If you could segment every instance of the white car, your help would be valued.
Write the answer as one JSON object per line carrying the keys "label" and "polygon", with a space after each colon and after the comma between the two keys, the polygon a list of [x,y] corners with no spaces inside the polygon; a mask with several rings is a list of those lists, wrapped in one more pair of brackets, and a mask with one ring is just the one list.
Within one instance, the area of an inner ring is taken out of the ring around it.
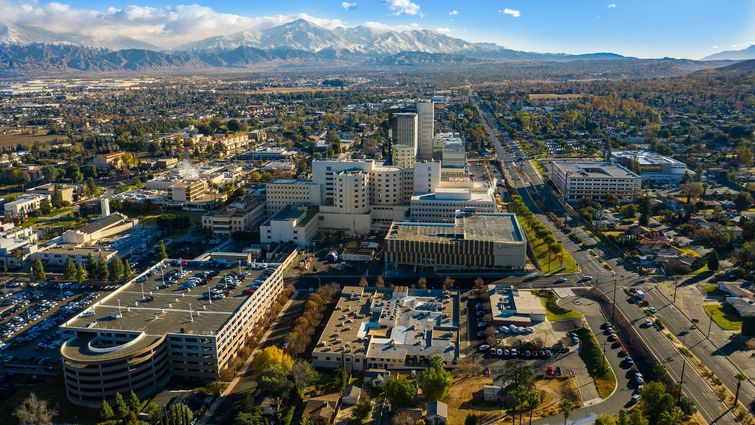
{"label": "white car", "polygon": [[480,352],[481,351],[488,351],[490,349],[490,345],[486,344],[484,344],[479,347]]}

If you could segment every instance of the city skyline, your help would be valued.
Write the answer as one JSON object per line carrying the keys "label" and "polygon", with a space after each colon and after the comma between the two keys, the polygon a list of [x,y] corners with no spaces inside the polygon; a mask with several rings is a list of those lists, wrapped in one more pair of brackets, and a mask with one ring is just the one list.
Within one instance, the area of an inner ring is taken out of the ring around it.
{"label": "city skyline", "polygon": [[725,6],[710,0],[691,2],[672,1],[657,3],[648,2],[588,1],[574,4],[561,2],[479,1],[469,4],[452,1],[432,2],[417,0],[324,1],[320,2],[289,1],[272,4],[245,4],[241,2],[207,2],[188,4],[159,0],[123,1],[115,0],[104,4],[83,0],[63,2],[0,1],[0,24],[36,27],[54,34],[86,36],[88,40],[130,39],[162,49],[176,48],[184,44],[219,35],[228,35],[244,31],[255,32],[298,19],[304,19],[325,28],[364,26],[374,31],[426,29],[472,42],[491,42],[511,49],[542,52],[569,53],[611,52],[634,57],[671,57],[697,59],[721,51],[743,49],[753,44],[755,30],[750,24],[755,18],[755,6],[742,2],[730,2]]}

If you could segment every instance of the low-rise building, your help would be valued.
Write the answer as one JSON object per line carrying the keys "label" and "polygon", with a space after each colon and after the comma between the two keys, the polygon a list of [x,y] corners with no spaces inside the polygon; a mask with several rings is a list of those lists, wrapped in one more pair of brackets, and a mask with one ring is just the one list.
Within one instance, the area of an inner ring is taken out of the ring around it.
{"label": "low-rise building", "polygon": [[312,364],[316,367],[335,369],[341,366],[342,358],[348,370],[365,371],[371,369],[401,370],[425,368],[433,356],[440,356],[447,367],[454,367],[459,357],[458,336],[459,303],[457,294],[435,290],[410,290],[406,287],[397,286],[392,289],[352,287],[343,288],[340,298],[312,354]]}
{"label": "low-rise building", "polygon": [[463,213],[457,215],[454,223],[434,223],[396,222],[391,226],[385,239],[385,265],[388,270],[396,270],[401,267],[417,270],[516,270],[524,268],[526,261],[526,249],[527,243],[515,214],[477,213]]}
{"label": "low-rise building", "polygon": [[92,161],[92,164],[99,170],[105,171],[114,168],[122,168],[124,164],[122,158],[126,152],[119,151],[110,153],[97,155]]}
{"label": "low-rise building", "polygon": [[616,196],[623,202],[630,202],[638,196],[641,190],[642,180],[640,176],[624,167],[610,162],[594,161],[549,161],[551,179],[566,203],[577,203],[583,198],[594,201],[603,202],[608,194]]}
{"label": "low-rise building", "polygon": [[202,218],[202,227],[212,232],[214,236],[221,236],[228,237],[235,232],[247,232],[256,230],[265,217],[266,204],[263,198],[250,198],[242,202],[237,202],[226,206],[219,210],[205,214]]}
{"label": "low-rise building", "polygon": [[183,180],[177,181],[170,186],[171,196],[171,200],[175,202],[180,202],[191,203],[199,199],[204,195],[208,188],[208,185],[206,181],[201,179],[195,179],[193,180]]}
{"label": "low-rise building", "polygon": [[321,189],[320,185],[307,180],[287,179],[275,179],[265,185],[266,198],[267,202],[267,213],[270,218],[289,205],[304,205],[319,206],[321,203]]}
{"label": "low-rise building", "polygon": [[104,218],[99,219],[80,228],[68,230],[63,233],[63,241],[68,244],[82,245],[83,244],[94,244],[103,239],[111,237],[135,227],[138,223],[138,219],[132,219],[121,213],[115,212]]}
{"label": "low-rise building", "polygon": [[44,194],[33,194],[29,195],[24,195],[11,202],[4,204],[4,211],[5,215],[17,217],[23,217],[34,211],[39,210],[43,201],[45,200],[49,202],[51,198],[50,195]]}
{"label": "low-rise building", "polygon": [[621,150],[619,151],[612,151],[611,155],[620,164],[627,168],[636,170],[644,181],[662,184],[679,184],[686,174],[694,174],[694,172],[688,171],[686,164],[677,160],[651,151],[641,150]]}
{"label": "low-rise building", "polygon": [[467,187],[438,187],[434,192],[412,196],[410,204],[411,220],[430,223],[453,223],[457,214],[461,212],[496,213],[496,201],[490,193],[475,191]]}
{"label": "low-rise building", "polygon": [[48,266],[59,267],[63,267],[69,257],[75,264],[85,266],[90,255],[96,260],[101,256],[105,262],[109,262],[116,254],[116,252],[95,247],[77,247],[73,245],[57,245],[47,249],[38,251],[35,255],[39,258],[42,263]]}
{"label": "low-rise building", "polygon": [[26,190],[26,193],[32,194],[47,195],[51,197],[57,192],[61,194],[59,199],[70,204],[79,199],[81,185],[73,185],[49,183],[32,188]]}
{"label": "low-rise building", "polygon": [[519,290],[507,285],[488,285],[488,292],[491,308],[491,322],[496,325],[505,325],[528,326],[533,324],[540,323],[546,320],[546,310],[543,306],[539,298],[533,294],[528,290]]}
{"label": "low-rise building", "polygon": [[316,207],[301,205],[289,205],[263,223],[260,227],[260,243],[293,243],[301,248],[308,247],[318,230],[318,211]]}

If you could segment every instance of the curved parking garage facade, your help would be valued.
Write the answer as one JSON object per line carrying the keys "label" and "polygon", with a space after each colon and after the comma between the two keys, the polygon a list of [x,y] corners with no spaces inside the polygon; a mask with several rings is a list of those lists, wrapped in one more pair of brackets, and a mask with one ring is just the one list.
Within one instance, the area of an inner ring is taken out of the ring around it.
{"label": "curved parking garage facade", "polygon": [[283,288],[282,270],[286,264],[252,265],[240,268],[211,261],[202,262],[165,260],[62,325],[61,331],[66,341],[61,347],[64,379],[69,400],[77,405],[94,408],[100,407],[103,400],[112,400],[117,393],[126,394],[132,390],[141,398],[161,390],[173,376],[178,376],[207,382],[217,379],[219,372],[230,364],[248,337],[252,335],[257,324],[262,322]]}

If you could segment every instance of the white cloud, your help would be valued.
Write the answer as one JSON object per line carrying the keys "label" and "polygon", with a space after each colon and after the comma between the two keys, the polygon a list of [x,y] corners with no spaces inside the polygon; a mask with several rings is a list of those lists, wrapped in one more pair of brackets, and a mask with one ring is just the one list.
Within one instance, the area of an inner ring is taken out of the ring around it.
{"label": "white cloud", "polygon": [[715,45],[711,46],[711,49],[718,49],[719,47],[718,45]]}
{"label": "white cloud", "polygon": [[607,7],[610,8],[617,8],[617,5],[614,3],[610,3],[612,4],[608,4]]}
{"label": "white cloud", "polygon": [[409,0],[383,0],[383,3],[387,5],[389,9],[393,12],[393,15],[418,15],[420,12],[420,6],[417,4]]}
{"label": "white cloud", "polygon": [[97,45],[108,45],[107,42],[127,38],[165,48],[172,48],[197,40],[214,36],[228,35],[242,31],[258,31],[298,19],[305,19],[315,24],[329,29],[346,26],[344,22],[336,19],[326,19],[314,17],[307,14],[250,17],[218,12],[209,7],[194,4],[159,7],[147,7],[132,5],[121,8],[110,7],[103,10],[80,8],[71,5],[55,2],[45,4],[32,0],[23,3],[0,0],[0,15],[5,23],[38,27],[50,32],[61,35],[61,40],[70,37]]}
{"label": "white cloud", "polygon": [[736,49],[743,49],[748,47],[754,44],[753,42],[745,42],[743,43],[739,43],[731,45],[731,48]]}
{"label": "white cloud", "polygon": [[408,25],[390,25],[379,22],[373,21],[368,21],[361,24],[361,26],[369,29],[376,32],[401,31],[405,31],[416,30],[422,28],[416,23],[412,23]]}
{"label": "white cloud", "polygon": [[505,8],[501,10],[499,10],[499,13],[512,16],[512,17],[517,18],[521,16],[520,10],[516,9]]}
{"label": "white cloud", "polygon": [[459,15],[459,14],[458,10],[452,10],[449,12],[449,16],[455,16]]}
{"label": "white cloud", "polygon": [[343,9],[348,11],[349,10],[356,9],[358,5],[357,3],[353,2],[343,1],[341,5]]}
{"label": "white cloud", "polygon": [[451,28],[445,27],[437,27],[439,28],[435,28],[435,30],[436,32],[448,35],[449,34],[452,32]]}

